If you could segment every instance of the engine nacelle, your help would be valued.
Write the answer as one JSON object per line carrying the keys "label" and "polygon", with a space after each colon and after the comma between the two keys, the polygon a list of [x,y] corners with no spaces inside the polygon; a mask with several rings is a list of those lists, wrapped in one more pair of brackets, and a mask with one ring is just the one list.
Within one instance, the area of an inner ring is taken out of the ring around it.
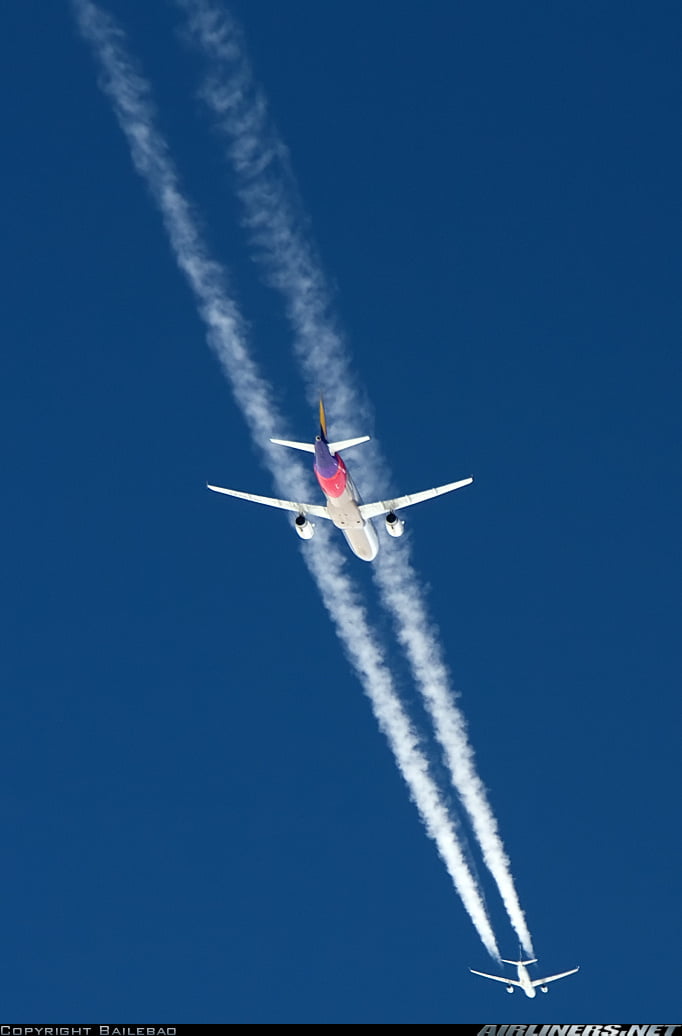
{"label": "engine nacelle", "polygon": [[546,993],[548,992],[548,987],[546,986],[540,986],[541,992]]}
{"label": "engine nacelle", "polygon": [[307,540],[311,539],[314,534],[314,524],[309,521],[304,514],[298,514],[295,519],[295,529],[300,538]]}
{"label": "engine nacelle", "polygon": [[390,512],[386,515],[385,522],[386,530],[391,536],[396,538],[402,536],[404,532],[404,523],[394,512]]}
{"label": "engine nacelle", "polygon": [[514,987],[512,986],[508,986],[506,990],[509,994],[513,994],[514,992]]}

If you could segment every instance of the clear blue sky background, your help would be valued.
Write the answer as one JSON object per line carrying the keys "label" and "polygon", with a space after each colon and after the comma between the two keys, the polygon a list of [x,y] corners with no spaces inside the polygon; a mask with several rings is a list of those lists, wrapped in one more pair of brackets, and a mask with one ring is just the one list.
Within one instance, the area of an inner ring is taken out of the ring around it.
{"label": "clear blue sky background", "polygon": [[[396,493],[475,474],[471,489],[407,513],[413,544],[543,969],[582,968],[533,1002],[467,973],[490,964],[408,795],[311,583],[286,516],[210,495],[204,481],[272,492],[170,253],[158,214],[137,174],[66,4],[25,0],[4,10],[0,68],[3,217],[1,433],[3,498],[0,1002],[4,1021],[444,1022],[459,1021],[673,1022],[680,1008],[680,222],[680,9],[678,3],[385,3],[242,0],[232,4],[291,158],[359,375],[376,409],[373,428],[389,459]],[[258,357],[291,422],[282,434],[315,435],[279,301],[259,284],[238,220],[229,176],[194,93],[202,65],[177,39],[178,13],[163,0],[109,0],[155,90],[163,128],[215,254],[226,263]],[[493,886],[480,868],[503,955],[518,949]],[[354,572],[370,593],[369,572],[353,559]]]}

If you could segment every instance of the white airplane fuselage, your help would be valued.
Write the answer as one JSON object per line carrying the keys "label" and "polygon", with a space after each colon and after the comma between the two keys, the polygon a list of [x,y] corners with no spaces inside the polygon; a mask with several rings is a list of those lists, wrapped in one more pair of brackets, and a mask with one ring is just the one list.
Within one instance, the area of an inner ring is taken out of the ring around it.
{"label": "white airplane fuselage", "polygon": [[530,977],[526,968],[524,965],[519,963],[517,967],[518,980],[521,988],[528,998],[536,998],[536,990],[532,985]]}
{"label": "white airplane fuselage", "polygon": [[318,436],[315,442],[315,459],[314,472],[326,499],[328,515],[335,526],[341,530],[353,553],[362,560],[371,561],[376,557],[379,549],[378,536],[370,520],[364,520],[358,506],[363,502],[340,454],[330,454],[328,445],[322,437]]}

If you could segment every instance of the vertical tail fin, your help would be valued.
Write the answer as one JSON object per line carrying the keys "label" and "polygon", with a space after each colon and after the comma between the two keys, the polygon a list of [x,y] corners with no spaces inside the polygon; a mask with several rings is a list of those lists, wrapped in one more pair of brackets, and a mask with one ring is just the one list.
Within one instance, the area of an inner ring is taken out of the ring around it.
{"label": "vertical tail fin", "polygon": [[320,432],[323,439],[327,442],[327,427],[325,411],[322,396],[320,396],[319,405],[319,410]]}
{"label": "vertical tail fin", "polygon": [[[327,445],[329,452],[333,455],[343,449],[347,449],[353,446],[369,441],[370,436],[362,436],[350,439],[329,443],[327,437],[327,427],[326,416],[322,397],[320,397],[319,404],[320,435],[319,438]],[[271,438],[270,442],[276,444],[311,453],[315,453],[315,444]]]}

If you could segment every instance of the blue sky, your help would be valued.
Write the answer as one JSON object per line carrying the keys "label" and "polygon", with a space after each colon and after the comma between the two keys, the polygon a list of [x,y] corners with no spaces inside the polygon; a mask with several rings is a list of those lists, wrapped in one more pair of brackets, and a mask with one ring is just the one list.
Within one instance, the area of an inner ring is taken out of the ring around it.
{"label": "blue sky", "polygon": [[[148,191],[138,175],[68,6],[27,2],[6,11],[0,93],[5,131],[2,431],[5,448],[1,814],[3,819],[0,994],[5,1019],[264,1022],[671,1021],[679,1001],[679,635],[680,145],[679,6],[671,3],[409,5],[233,3],[254,69],[291,158],[312,236],[334,291],[334,312],[374,412],[369,432],[381,442],[396,494],[474,474],[473,487],[406,513],[412,546],[544,973],[581,964],[581,971],[533,1002],[468,974],[491,965],[407,792],[300,556],[303,549],[283,515],[209,494],[206,480],[266,494],[274,490],[217,363]],[[183,20],[171,3],[108,2],[154,92],[160,123],[212,253],[224,263],[256,357],[297,439],[315,434],[280,299],[263,285],[248,250],[229,172],[196,91],[203,62],[177,35]],[[416,693],[362,561],[351,562],[410,708],[420,717]],[[503,956],[517,954],[513,933],[473,841],[472,847]]]}

